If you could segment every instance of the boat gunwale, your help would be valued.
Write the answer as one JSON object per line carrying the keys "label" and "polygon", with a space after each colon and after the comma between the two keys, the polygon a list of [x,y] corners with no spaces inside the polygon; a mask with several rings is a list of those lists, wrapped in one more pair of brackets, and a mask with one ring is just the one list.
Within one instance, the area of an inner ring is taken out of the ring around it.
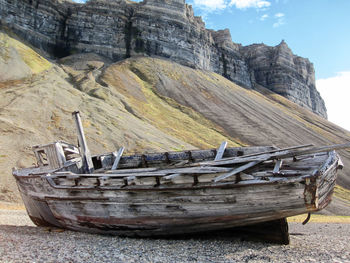
{"label": "boat gunwale", "polygon": [[[32,176],[42,175],[59,171],[61,171],[75,165],[81,161],[81,158],[76,158],[68,161],[64,166],[57,168],[52,169],[46,166],[42,167],[38,166],[32,166],[19,169],[15,168],[12,169],[12,173],[15,178],[20,177],[26,177],[30,178]],[[123,156],[122,159],[135,158],[142,158],[142,156],[148,157],[149,156],[163,154],[167,155],[174,154],[178,155],[180,154],[197,153],[209,151],[212,152],[214,157],[217,149],[213,148],[214,149],[197,149],[182,151],[153,152],[147,153],[137,153],[129,155]],[[246,146],[232,147],[226,148],[226,151],[234,151],[239,152],[243,150],[248,150],[264,148],[269,149],[272,151],[278,150],[278,148],[270,145],[271,146]],[[96,158],[103,157],[113,156],[113,152],[109,152],[91,156]],[[19,174],[25,170],[29,170],[33,170],[37,169],[39,172],[29,172],[26,174]],[[199,164],[203,160],[199,160],[193,163],[195,165]],[[184,161],[188,159],[179,159],[179,161]],[[69,144],[63,141],[56,141],[61,143],[61,142]],[[133,169],[137,169],[141,167],[136,167]],[[166,159],[162,161],[166,163]],[[37,146],[43,146],[42,144]],[[127,167],[122,169],[128,169]],[[231,156],[227,158],[232,158]],[[83,175],[82,173],[78,175]]]}
{"label": "boat gunwale", "polygon": [[[294,177],[277,177],[273,174],[267,177],[275,179],[275,180],[268,181],[261,179],[262,180],[255,179],[243,181],[245,183],[237,183],[233,181],[213,183],[199,183],[195,185],[191,184],[176,184],[170,185],[166,184],[156,185],[146,185],[142,186],[138,185],[102,186],[58,186],[53,180],[54,178],[64,176],[64,171],[57,175],[54,173],[47,173],[33,174],[26,176],[18,176],[18,179],[30,179],[39,177],[45,179],[52,188],[56,189],[65,190],[88,191],[94,190],[99,191],[145,191],[188,190],[194,190],[212,188],[235,188],[266,185],[281,184],[292,184],[299,183],[304,184],[306,179],[310,179],[312,178],[315,180],[328,172],[330,168],[336,166],[339,159],[338,154],[334,151],[325,152],[328,156],[328,157],[317,170],[313,170],[313,174],[301,175]],[[87,178],[96,178],[96,179],[104,177],[113,178],[113,174],[77,174],[67,171],[67,175]],[[163,177],[160,175],[156,175],[153,177]],[[188,176],[195,176],[191,174],[188,174]],[[329,169],[321,170],[328,167]],[[123,179],[123,176],[118,178]],[[253,181],[250,184],[249,181]]]}

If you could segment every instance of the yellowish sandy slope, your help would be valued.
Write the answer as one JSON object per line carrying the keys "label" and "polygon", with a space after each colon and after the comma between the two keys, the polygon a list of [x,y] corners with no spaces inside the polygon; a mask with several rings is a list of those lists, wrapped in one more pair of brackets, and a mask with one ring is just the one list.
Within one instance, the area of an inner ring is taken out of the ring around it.
{"label": "yellowish sandy slope", "polygon": [[[317,145],[340,143],[349,141],[350,134],[344,130],[287,100],[260,87],[259,91],[244,89],[217,74],[188,68],[166,60],[144,57],[129,59],[115,64],[94,54],[79,54],[60,60],[58,64],[25,78],[0,83],[0,179],[0,200],[20,200],[10,171],[13,166],[22,167],[33,163],[30,147],[35,144],[47,143],[56,140],[64,140],[72,143],[76,141],[71,112],[75,110],[81,111],[88,143],[93,153],[98,153],[115,150],[121,146],[126,146],[127,152],[144,151],[177,150],[183,149],[216,147],[224,140],[229,141],[229,146],[242,145],[275,145],[281,147],[310,143]],[[346,169],[340,176],[340,185],[349,186],[350,156],[349,151],[341,151]]]}
{"label": "yellowish sandy slope", "polygon": [[0,31],[0,82],[22,79],[23,78],[29,77],[33,74],[37,74],[52,67],[50,63],[32,49],[16,39],[9,36],[5,33]]}

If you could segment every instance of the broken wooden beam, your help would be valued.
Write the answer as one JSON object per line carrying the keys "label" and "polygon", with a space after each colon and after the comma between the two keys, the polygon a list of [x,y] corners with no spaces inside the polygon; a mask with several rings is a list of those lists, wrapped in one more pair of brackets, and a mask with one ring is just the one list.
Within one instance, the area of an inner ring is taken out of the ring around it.
{"label": "broken wooden beam", "polygon": [[227,141],[224,141],[220,146],[215,157],[214,161],[218,161],[218,160],[222,159],[223,156],[226,148],[227,146]]}
{"label": "broken wooden beam", "polygon": [[309,148],[311,149],[300,150],[301,148],[310,147],[310,145],[305,145],[287,148],[273,151],[254,154],[238,157],[224,158],[218,161],[212,161],[199,163],[198,165],[230,165],[234,164],[251,162],[261,160],[266,160],[283,159],[292,157],[324,152],[328,152],[334,150],[341,149],[350,148],[350,142],[345,144],[338,144],[326,146]]}
{"label": "broken wooden beam", "polygon": [[[271,150],[267,151],[249,154],[244,155],[242,156],[238,156],[226,158],[222,159],[222,163],[220,160],[216,161],[201,162],[199,165],[219,165],[223,163],[224,162],[232,160],[238,160],[244,158],[248,158],[256,156],[259,156],[267,154],[273,154],[287,151],[292,150],[300,149],[303,148],[307,148],[313,146],[313,144],[306,144],[308,145],[303,145],[291,147],[280,149]],[[253,159],[255,158],[250,158]]]}
{"label": "broken wooden beam", "polygon": [[280,169],[282,165],[283,161],[282,159],[278,159],[275,164],[273,171],[273,174],[276,174],[280,172]]}
{"label": "broken wooden beam", "polygon": [[290,153],[282,154],[279,156],[277,157],[281,158],[285,158],[297,156],[311,154],[316,153],[327,152],[342,149],[350,148],[350,143],[347,143],[343,144],[337,144],[326,146],[318,147],[314,147],[310,149],[308,149],[297,151],[291,151]]}
{"label": "broken wooden beam", "polygon": [[120,160],[125,148],[123,147],[121,147],[116,154],[114,152],[113,155],[115,155],[115,159],[112,167],[111,170],[116,170],[118,167]]}
{"label": "broken wooden beam", "polygon": [[230,172],[226,174],[219,176],[213,180],[215,181],[213,182],[218,182],[223,180],[227,178],[237,174],[250,168],[262,162],[263,161],[253,161],[241,166],[234,169]]}

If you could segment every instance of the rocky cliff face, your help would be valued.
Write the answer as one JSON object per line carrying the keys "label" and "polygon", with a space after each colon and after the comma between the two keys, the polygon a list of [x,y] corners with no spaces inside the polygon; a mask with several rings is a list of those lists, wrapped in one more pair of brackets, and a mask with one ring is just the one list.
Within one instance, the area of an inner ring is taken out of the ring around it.
{"label": "rocky cliff face", "polygon": [[280,44],[275,47],[270,47],[262,44],[258,45],[251,45],[246,47],[242,47],[241,51],[252,73],[255,82],[275,92],[302,106],[310,109],[320,115],[326,117],[327,114],[324,102],[317,90],[315,86],[315,75],[313,66],[308,59],[293,55],[292,51],[283,40]]}
{"label": "rocky cliff face", "polygon": [[63,0],[0,0],[0,19],[1,27],[8,27],[36,47],[40,48],[57,57],[62,57],[73,53],[92,52],[103,55],[116,61],[133,56],[141,55],[158,56],[168,58],[183,65],[213,71],[222,75],[238,84],[247,88],[253,88],[258,84],[278,93],[324,117],[327,117],[325,105],[315,86],[313,65],[306,59],[294,55],[284,42],[274,48],[263,45],[254,45],[243,47],[232,42],[231,36],[228,30],[215,31],[206,29],[202,19],[194,16],[191,6],[187,5],[184,0],[145,0],[141,3],[137,3],[126,0],[91,0],[86,4],[78,4]]}

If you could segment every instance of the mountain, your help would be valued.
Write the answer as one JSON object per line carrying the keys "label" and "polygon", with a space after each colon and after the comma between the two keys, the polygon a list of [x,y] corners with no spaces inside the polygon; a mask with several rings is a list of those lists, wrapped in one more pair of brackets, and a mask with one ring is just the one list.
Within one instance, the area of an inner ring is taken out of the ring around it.
{"label": "mountain", "polygon": [[186,4],[184,0],[145,0],[140,3],[124,0],[91,0],[84,4],[80,4],[65,0],[0,0],[0,26],[8,28],[37,48],[44,50],[50,55],[56,58],[79,53],[95,53],[106,57],[115,62],[127,58],[141,55],[168,58],[177,63],[194,68],[216,72],[239,85],[248,89],[255,89],[259,85],[283,96],[323,117],[327,118],[326,108],[323,100],[315,87],[315,77],[313,65],[309,60],[295,55],[284,41],[275,47],[270,47],[263,44],[245,46],[232,42],[230,30],[207,30],[201,18],[195,16],[191,6]]}
{"label": "mountain", "polygon": [[[43,144],[57,140],[64,140],[71,143],[76,143],[76,136],[71,111],[80,110],[89,147],[92,153],[100,153],[115,150],[122,146],[126,147],[127,153],[146,151],[171,151],[200,148],[217,148],[223,140],[228,140],[229,146],[244,145],[273,145],[281,147],[312,143],[316,145],[343,143],[350,140],[350,133],[291,101],[261,86],[251,89],[244,88],[216,73],[184,66],[167,59],[140,56],[130,58],[114,63],[108,58],[92,53],[76,54],[53,61],[48,61],[33,48],[11,33],[3,31],[0,35],[0,68],[5,72],[14,72],[11,76],[3,74],[0,83],[0,192],[0,200],[11,201],[20,201],[19,195],[11,172],[11,167],[24,167],[34,163],[31,146],[37,144]],[[340,214],[350,214],[349,193],[345,188],[349,188],[350,151],[340,151],[345,167],[339,174],[337,190],[340,194],[328,211]]]}

